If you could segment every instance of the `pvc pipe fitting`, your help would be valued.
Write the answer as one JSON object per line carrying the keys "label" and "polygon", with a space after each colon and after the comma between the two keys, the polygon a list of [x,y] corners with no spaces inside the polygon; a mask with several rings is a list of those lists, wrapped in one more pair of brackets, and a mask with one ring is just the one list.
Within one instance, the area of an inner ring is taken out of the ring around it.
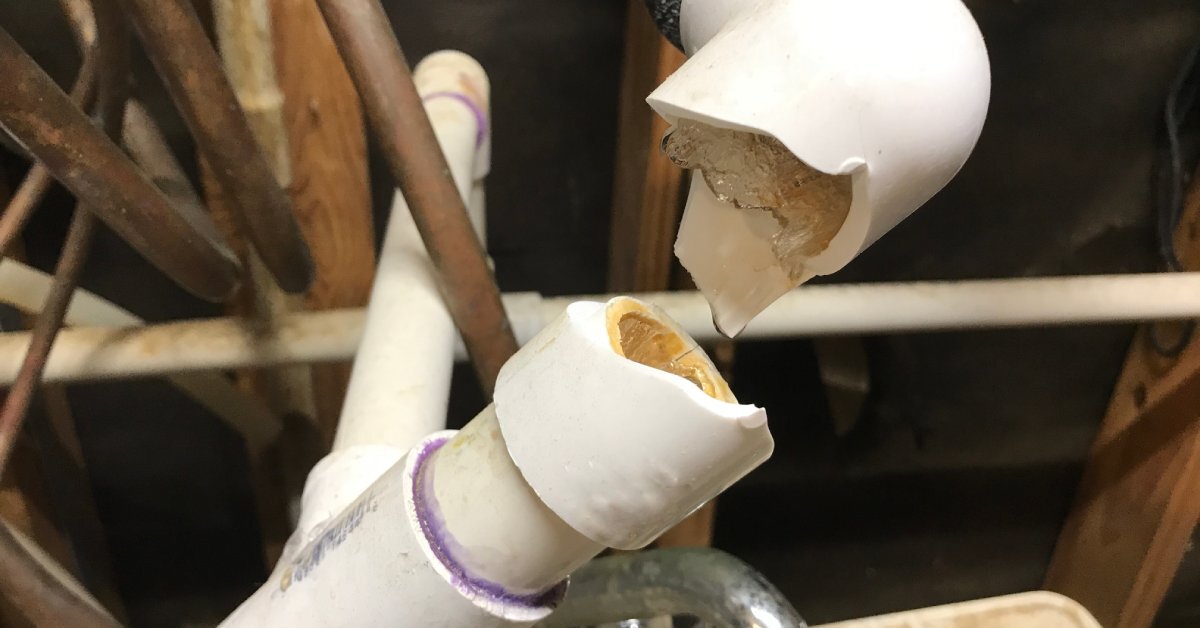
{"label": "pvc pipe fitting", "polygon": [[700,347],[657,308],[625,296],[604,303],[574,302],[505,365],[498,378],[495,399],[497,418],[510,454],[527,482],[551,510],[583,535],[606,546],[628,549],[644,546],[768,458],[774,446],[762,408],[739,404]]}
{"label": "pvc pipe fitting", "polygon": [[625,296],[604,303],[575,302],[506,364],[497,383],[496,400],[460,432],[439,432],[419,444],[355,498],[325,480],[346,475],[335,468],[342,463],[355,470],[385,464],[390,446],[370,451],[365,462],[341,460],[367,447],[356,447],[327,458],[315,472],[304,494],[306,512],[317,502],[344,505],[339,514],[299,531],[268,582],[228,618],[225,625],[330,626],[526,626],[545,618],[564,596],[567,575],[608,546],[631,548],[645,544],[764,461],[774,448],[763,409],[737,403],[727,385],[697,344],[657,309]]}
{"label": "pvc pipe fitting", "polygon": [[313,531],[312,540],[282,559],[267,582],[223,622],[221,626],[354,627],[381,627],[401,626],[458,627],[527,626],[549,615],[562,592],[556,588],[542,598],[522,597],[478,585],[453,564],[441,560],[440,531],[427,525],[423,516],[421,490],[416,478],[430,456],[454,436],[453,432],[437,432],[421,442],[340,513]]}
{"label": "pvc pipe fitting", "polygon": [[717,324],[726,334],[738,333],[751,318],[792,287],[814,276],[834,273],[939,191],[965,163],[981,132],[990,95],[990,72],[986,49],[977,25],[960,0],[684,0],[680,13],[681,39],[690,59],[648,97],[647,102],[674,126],[685,120],[774,139],[808,167],[831,177],[850,177],[850,203],[843,222],[821,252],[802,256],[802,270],[782,264],[770,240],[781,228],[767,212],[741,210],[717,196],[699,176],[694,177],[675,251],[711,304]]}
{"label": "pvc pipe fitting", "polygon": [[[457,331],[438,289],[431,262],[403,195],[397,190],[377,266],[362,339],[357,352],[334,444],[335,452],[358,445],[390,444],[403,452],[428,433],[444,428]],[[460,194],[467,200],[489,167],[490,136],[487,119],[489,83],[482,67],[468,55],[454,50],[431,53],[416,66],[413,76]],[[478,200],[470,205],[470,215],[480,237],[484,236],[482,195],[477,193]]]}

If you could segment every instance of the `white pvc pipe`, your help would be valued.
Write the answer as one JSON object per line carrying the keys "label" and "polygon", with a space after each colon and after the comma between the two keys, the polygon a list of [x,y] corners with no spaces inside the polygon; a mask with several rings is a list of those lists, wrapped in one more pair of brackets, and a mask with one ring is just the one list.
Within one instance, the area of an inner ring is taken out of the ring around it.
{"label": "white pvc pipe", "polygon": [[[1155,273],[1141,274],[900,283],[814,285],[793,290],[758,315],[737,338],[752,340],[805,336],[883,334],[930,331],[1131,322],[1157,320],[1200,318],[1200,273]],[[667,292],[636,296],[661,307],[697,340],[718,339],[706,302],[698,292]],[[572,299],[604,300],[604,296],[547,299],[544,306],[548,312],[557,311]]]}
{"label": "white pvc pipe", "polygon": [[[807,286],[787,294],[757,317],[738,338],[754,340],[830,335],[885,334],[973,329],[1113,323],[1200,318],[1200,272],[905,283],[893,283]],[[275,329],[257,329],[246,321],[228,318],[173,322],[137,328],[70,327],[60,332],[45,371],[45,381],[62,382],[153,376],[198,371],[270,366],[278,364],[345,361],[353,358],[362,338],[364,312],[358,308],[293,314],[282,318]],[[535,293],[509,293],[503,299],[519,343],[523,344],[574,300],[604,301],[615,295],[544,298]],[[639,298],[662,307],[688,333],[701,342],[718,339],[704,297],[696,292],[643,293]],[[27,332],[0,333],[0,385],[12,383],[30,337]],[[466,359],[460,342],[455,341],[455,359]]]}
{"label": "white pvc pipe", "polygon": [[[396,191],[364,324],[333,447],[337,451],[361,444],[392,445],[404,451],[426,435],[444,427],[457,331],[439,292],[432,265],[402,193]],[[476,164],[486,135],[488,81],[482,68],[469,55],[447,50],[426,57],[414,70],[414,79],[460,194],[466,202],[487,167]],[[472,216],[474,224],[482,224],[482,216]],[[482,209],[480,198],[471,206]]]}
{"label": "white pvc pipe", "polygon": [[[169,382],[198,404],[239,432],[253,452],[258,452],[272,444],[282,427],[278,419],[258,397],[243,392],[224,376],[217,373],[180,374],[168,368],[143,373],[166,376]],[[40,311],[53,283],[52,277],[22,263],[7,258],[0,261],[0,301],[32,315]],[[64,318],[64,324],[74,326],[86,325],[107,328],[129,328],[143,325],[144,321],[132,313],[84,289],[76,289]],[[29,341],[0,335],[0,346],[6,347],[3,351],[5,370],[12,372],[7,384],[13,381]],[[108,329],[106,333],[119,336],[129,331]],[[86,355],[77,353],[77,357],[86,359]]]}
{"label": "white pvc pipe", "polygon": [[[580,303],[572,306],[505,364],[497,380],[496,401],[459,432],[438,432],[419,443],[337,513],[293,540],[268,581],[224,622],[224,626],[471,626],[528,626],[545,618],[563,597],[566,574],[608,546],[632,547],[649,541],[768,458],[773,445],[762,409],[737,403],[703,352],[692,352],[684,361],[694,382],[627,354],[625,316],[646,318],[672,348],[694,345],[662,313],[630,299],[615,299],[608,304]],[[357,446],[329,455],[327,462],[373,446]],[[303,498],[306,511],[315,497],[311,480]],[[662,349],[648,351],[662,360]]]}
{"label": "white pvc pipe", "polygon": [[530,595],[545,591],[564,579],[574,570],[604,549],[603,545],[589,539],[569,526],[543,503],[525,480],[509,454],[493,406],[489,406],[457,434],[455,440],[431,456],[426,487],[436,502],[438,523],[453,543],[452,551],[463,568],[483,580],[498,584],[517,594]]}

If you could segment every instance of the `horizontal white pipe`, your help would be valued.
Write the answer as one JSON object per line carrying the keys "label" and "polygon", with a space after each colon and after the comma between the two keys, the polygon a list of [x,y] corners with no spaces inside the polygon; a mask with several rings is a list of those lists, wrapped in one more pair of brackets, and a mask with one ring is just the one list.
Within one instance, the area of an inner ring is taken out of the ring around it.
{"label": "horizontal white pipe", "polygon": [[[853,335],[972,329],[1130,322],[1200,317],[1200,273],[1154,273],[1138,274],[956,281],[813,285],[793,290],[758,315],[737,338],[742,339],[767,339],[829,335]],[[663,308],[692,336],[702,341],[718,338],[703,297],[697,292],[670,292],[636,295]],[[547,299],[544,308],[557,312],[572,300],[605,300],[606,296]]]}
{"label": "horizontal white pipe", "polygon": [[[1168,273],[1046,278],[806,286],[784,296],[752,322],[738,339],[767,339],[824,335],[878,334],[965,329],[1111,323],[1175,319],[1200,318],[1200,273]],[[63,329],[47,364],[46,380],[56,382],[125,378],[185,372],[275,365],[284,363],[344,361],[353,357],[362,335],[363,310],[349,309],[294,314],[283,318],[276,329],[256,329],[251,323],[227,317],[120,329],[87,327]],[[546,298],[534,293],[505,294],[505,304],[519,341],[524,343],[575,300],[607,301],[604,295]],[[698,341],[718,339],[704,298],[697,292],[647,293],[638,297],[661,307]],[[0,384],[11,383],[30,337],[26,332],[0,334]],[[457,359],[465,359],[460,343],[456,349]]]}
{"label": "horizontal white pipe", "polygon": [[[243,435],[252,450],[257,452],[273,443],[281,428],[279,420],[258,397],[248,394],[235,386],[229,379],[217,373],[198,373],[172,376],[170,370],[162,370],[169,382],[194,401]],[[12,259],[2,259],[0,263],[0,301],[29,314],[39,312],[53,285],[53,277]],[[84,289],[76,289],[63,321],[68,325],[130,328],[143,325],[144,321],[132,313]],[[3,352],[6,367],[14,377],[29,340],[16,342]]]}

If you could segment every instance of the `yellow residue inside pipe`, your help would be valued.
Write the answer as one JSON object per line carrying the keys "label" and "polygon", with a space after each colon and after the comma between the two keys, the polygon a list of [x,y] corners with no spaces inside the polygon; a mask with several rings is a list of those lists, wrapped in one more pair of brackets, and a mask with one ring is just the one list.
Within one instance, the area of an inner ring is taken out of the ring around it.
{"label": "yellow residue inside pipe", "polygon": [[611,303],[606,311],[610,343],[617,354],[635,362],[684,378],[715,399],[735,403],[736,399],[724,379],[699,345],[673,324],[665,315],[650,306],[631,298],[622,298]]}

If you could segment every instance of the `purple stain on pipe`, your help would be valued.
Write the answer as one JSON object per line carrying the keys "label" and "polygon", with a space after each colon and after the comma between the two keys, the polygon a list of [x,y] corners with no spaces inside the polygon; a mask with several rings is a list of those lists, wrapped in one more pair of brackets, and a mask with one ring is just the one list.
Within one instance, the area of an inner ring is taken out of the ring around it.
{"label": "purple stain on pipe", "polygon": [[439,514],[436,499],[432,493],[432,479],[431,466],[427,464],[432,455],[451,439],[448,437],[430,441],[418,452],[414,465],[412,493],[417,516],[421,529],[435,556],[452,573],[454,586],[466,595],[476,597],[485,597],[499,603],[537,609],[557,607],[565,595],[568,581],[563,581],[547,590],[532,594],[520,594],[507,590],[503,585],[470,575],[463,565],[454,559],[451,549],[455,544]]}
{"label": "purple stain on pipe", "polygon": [[460,102],[467,106],[474,115],[477,123],[476,148],[482,147],[489,131],[487,115],[471,98],[464,94],[458,92],[448,91],[439,91],[422,96],[422,102],[440,98],[451,98]]}

